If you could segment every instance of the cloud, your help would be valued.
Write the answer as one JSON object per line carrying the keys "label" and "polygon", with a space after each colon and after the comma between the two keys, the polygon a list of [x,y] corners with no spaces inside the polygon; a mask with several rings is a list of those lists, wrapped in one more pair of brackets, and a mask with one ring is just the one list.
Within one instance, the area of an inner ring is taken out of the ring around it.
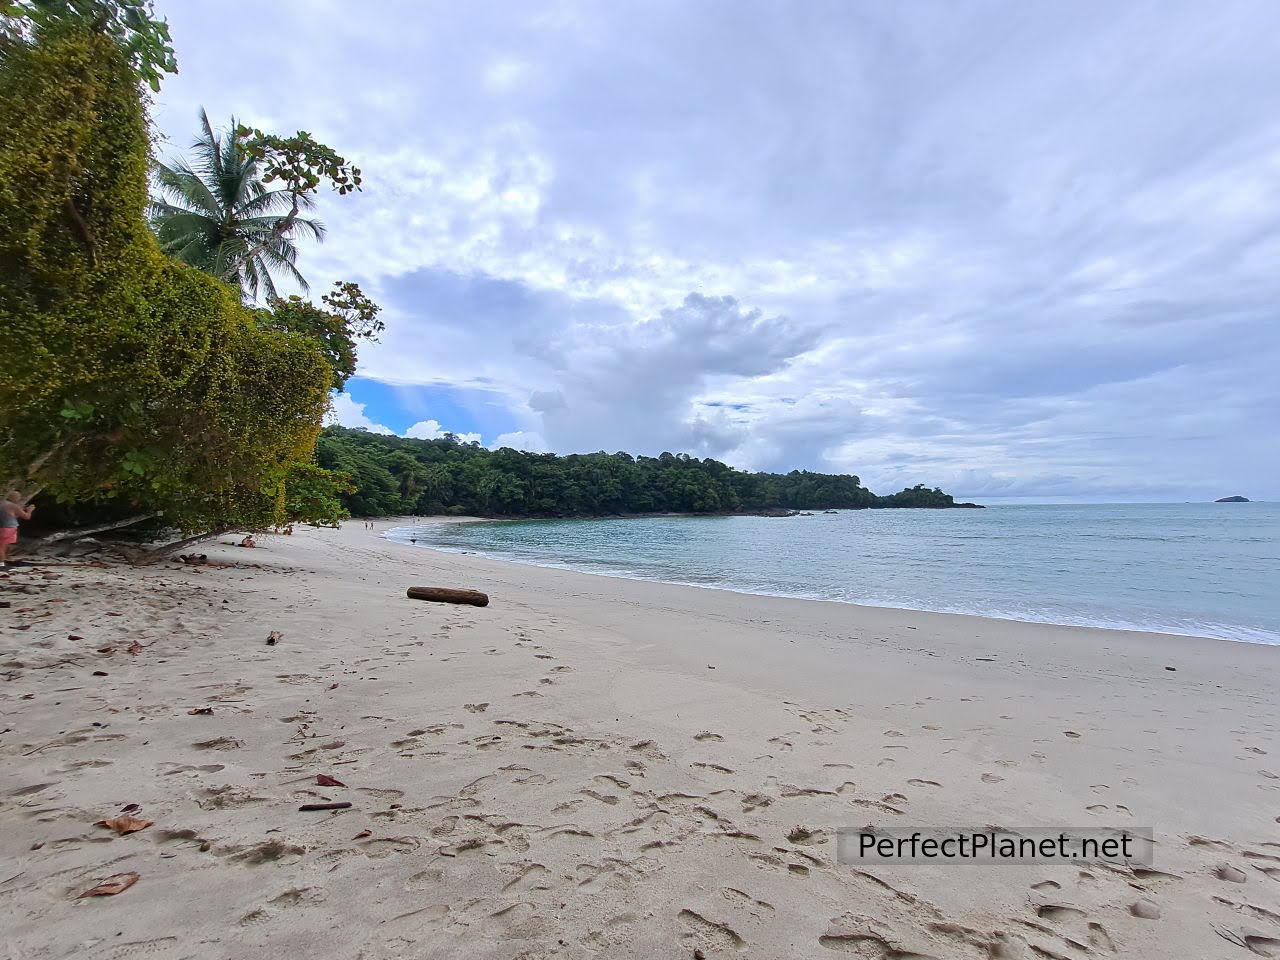
{"label": "cloud", "polygon": [[[438,421],[431,419],[412,424],[401,434],[384,425],[373,420],[365,412],[369,404],[357,401],[345,392],[333,394],[325,420],[326,424],[337,424],[346,427],[364,429],[377,434],[419,439],[439,439],[449,432]],[[453,434],[461,443],[481,442],[481,434],[473,432]]]}
{"label": "cloud", "polygon": [[494,450],[506,447],[536,453],[548,452],[549,448],[545,440],[539,434],[523,431],[516,431],[502,434],[497,437],[491,446]]}
{"label": "cloud", "polygon": [[344,392],[335,394],[331,397],[329,411],[326,417],[326,423],[340,425],[352,428],[362,428],[377,434],[394,435],[394,431],[389,428],[370,419],[365,413],[366,404],[356,401]]}
{"label": "cloud", "polygon": [[[184,73],[167,81],[154,115],[176,144],[190,140],[197,105],[283,131],[306,129],[357,161],[367,177],[363,193],[320,201],[331,239],[301,256],[314,288],[353,278],[385,305],[386,338],[361,350],[362,377],[474,397],[472,431],[557,450],[686,451],[752,468],[849,470],[877,489],[925,481],[967,496],[1280,497],[1280,446],[1264,443],[1280,413],[1280,326],[1274,322],[1280,295],[1280,130],[1268,94],[1280,81],[1280,38],[1269,2],[1231,0],[1209,18],[1190,0],[1124,9],[996,0],[979,8],[923,4],[833,5],[802,17],[792,5],[742,0],[727,18],[719,4],[460,6],[425,13],[409,0],[393,0],[383,15],[332,26],[340,8],[292,0],[255,9],[255,35],[243,34],[219,8],[169,1],[159,11],[170,18]],[[272,87],[225,72],[225,62],[256,57],[256,34],[294,38],[274,59]],[[458,421],[435,406],[392,421],[436,417]],[[361,426],[355,405],[337,416]]]}
{"label": "cloud", "polygon": [[[405,430],[403,436],[407,438],[429,440],[440,439],[450,432],[443,428],[435,419],[415,423]],[[454,433],[455,438],[462,443],[480,443],[481,439],[480,433]]]}

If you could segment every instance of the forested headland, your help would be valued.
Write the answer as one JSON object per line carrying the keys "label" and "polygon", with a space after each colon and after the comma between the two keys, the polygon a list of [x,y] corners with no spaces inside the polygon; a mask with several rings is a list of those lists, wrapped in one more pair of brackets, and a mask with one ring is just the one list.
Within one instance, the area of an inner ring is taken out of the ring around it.
{"label": "forested headland", "polygon": [[824,474],[797,470],[784,474],[740,471],[715,460],[663,453],[658,458],[605,452],[561,456],[504,448],[493,450],[449,437],[431,440],[410,439],[333,426],[325,428],[317,443],[318,465],[348,481],[339,498],[343,511],[355,516],[448,514],[494,517],[579,517],[666,513],[755,513],[794,510],[890,508],[944,508],[964,506],[940,490],[917,486],[883,497],[862,486],[857,476]]}

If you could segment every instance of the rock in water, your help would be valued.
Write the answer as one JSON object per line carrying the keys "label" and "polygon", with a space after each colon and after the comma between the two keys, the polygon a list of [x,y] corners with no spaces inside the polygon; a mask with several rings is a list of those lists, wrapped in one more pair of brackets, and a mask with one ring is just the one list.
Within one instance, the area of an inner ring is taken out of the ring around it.
{"label": "rock in water", "polygon": [[483,607],[488,605],[489,599],[487,594],[475,590],[440,587],[410,587],[407,591],[408,598],[431,601],[473,605]]}
{"label": "rock in water", "polygon": [[1217,503],[1241,503],[1250,502],[1248,498],[1236,495],[1238,496],[1232,496],[1221,498],[1215,501]]}

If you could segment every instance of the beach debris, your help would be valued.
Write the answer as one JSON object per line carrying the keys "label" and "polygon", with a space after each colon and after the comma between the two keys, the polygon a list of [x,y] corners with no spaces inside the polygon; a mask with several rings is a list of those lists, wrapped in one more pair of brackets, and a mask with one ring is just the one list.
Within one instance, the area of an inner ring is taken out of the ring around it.
{"label": "beach debris", "polygon": [[199,707],[197,708],[193,708],[187,711],[188,715],[198,716],[205,715],[213,715],[213,707]]}
{"label": "beach debris", "polygon": [[129,653],[135,655],[143,651],[146,647],[136,640],[134,640],[127,649]]}
{"label": "beach debris", "polygon": [[407,591],[408,598],[430,601],[472,605],[483,607],[488,605],[489,599],[487,594],[474,590],[443,587],[410,587]]}
{"label": "beach debris", "polygon": [[93,671],[93,676],[100,676],[104,677],[109,675],[106,671],[96,670],[98,671]]}
{"label": "beach debris", "polygon": [[139,812],[141,810],[141,806],[136,803],[129,803],[121,809],[121,814],[131,814]]}
{"label": "beach debris", "polygon": [[250,534],[243,537],[241,541],[236,545],[240,547],[249,548],[256,548],[256,539]]}
{"label": "beach debris", "polygon": [[366,838],[372,835],[372,830],[363,830],[352,838],[354,840]]}
{"label": "beach debris", "polygon": [[75,634],[69,634],[67,638],[70,641],[79,641],[84,639],[83,637]]}
{"label": "beach debris", "polygon": [[126,872],[109,876],[93,887],[79,894],[77,898],[104,896],[113,896],[123,892],[132,886],[141,878],[137,872]]}
{"label": "beach debris", "polygon": [[352,807],[352,803],[348,801],[342,801],[338,802],[312,803],[302,805],[298,808],[300,812],[323,811],[345,809]]}
{"label": "beach debris", "polygon": [[1176,672],[1176,668],[1172,666],[1165,666],[1164,670],[1172,672]]}
{"label": "beach debris", "polygon": [[155,823],[128,815],[124,815],[98,821],[94,825],[112,830],[119,835],[125,835],[145,829],[151,826]]}
{"label": "beach debris", "polygon": [[269,634],[265,643],[269,646],[274,646],[281,640],[283,635],[280,631],[272,630]]}
{"label": "beach debris", "polygon": [[329,775],[321,773],[317,775],[316,782],[319,786],[340,787],[346,787],[345,783]]}

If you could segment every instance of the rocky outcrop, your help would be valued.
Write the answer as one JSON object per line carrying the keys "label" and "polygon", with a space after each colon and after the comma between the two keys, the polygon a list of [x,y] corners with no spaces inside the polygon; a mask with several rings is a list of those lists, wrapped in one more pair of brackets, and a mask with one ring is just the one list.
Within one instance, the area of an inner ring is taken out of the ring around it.
{"label": "rocky outcrop", "polygon": [[1231,496],[1222,498],[1215,501],[1217,503],[1241,503],[1250,502],[1248,498],[1241,496]]}

